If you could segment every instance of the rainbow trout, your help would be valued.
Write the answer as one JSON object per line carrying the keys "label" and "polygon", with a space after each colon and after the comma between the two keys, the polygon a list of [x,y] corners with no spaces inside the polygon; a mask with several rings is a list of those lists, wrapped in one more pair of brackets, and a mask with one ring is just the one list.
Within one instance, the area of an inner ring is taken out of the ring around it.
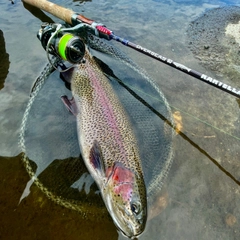
{"label": "rainbow trout", "polygon": [[84,61],[75,68],[71,76],[71,86],[73,99],[69,100],[66,96],[62,97],[63,102],[72,113],[76,115],[79,144],[83,158],[88,169],[98,186],[105,204],[117,228],[127,237],[133,238],[142,233],[145,227],[147,216],[147,208],[146,191],[139,153],[135,137],[127,116],[119,100],[115,94],[108,80],[90,54],[88,50],[86,50]]}

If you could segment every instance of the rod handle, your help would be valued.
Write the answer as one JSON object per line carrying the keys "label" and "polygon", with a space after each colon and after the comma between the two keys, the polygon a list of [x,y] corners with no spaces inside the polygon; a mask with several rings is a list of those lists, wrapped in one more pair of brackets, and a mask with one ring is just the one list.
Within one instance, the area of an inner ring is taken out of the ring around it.
{"label": "rod handle", "polygon": [[67,23],[72,24],[72,16],[74,13],[72,10],[68,9],[65,8],[51,2],[44,0],[22,0],[23,2],[28,4],[45,11],[51,14],[60,19],[61,19]]}

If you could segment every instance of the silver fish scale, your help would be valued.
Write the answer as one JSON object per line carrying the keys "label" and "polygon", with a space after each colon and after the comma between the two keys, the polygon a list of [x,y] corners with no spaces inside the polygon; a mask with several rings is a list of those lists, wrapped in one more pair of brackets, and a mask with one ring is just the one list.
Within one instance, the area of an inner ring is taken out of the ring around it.
{"label": "silver fish scale", "polygon": [[85,152],[89,153],[94,141],[97,140],[100,145],[105,163],[107,168],[112,167],[115,162],[120,162],[129,169],[133,170],[141,176],[142,176],[142,169],[140,165],[140,159],[135,138],[125,112],[115,94],[114,91],[106,78],[95,62],[88,53],[85,56],[86,62],[79,65],[74,77],[73,76],[72,91],[80,112],[77,117],[79,131],[80,133],[80,137],[87,146],[83,145],[82,147]]}
{"label": "silver fish scale", "polygon": [[[114,69],[114,73],[119,73],[123,82],[127,85],[134,86],[134,81],[137,86],[141,85],[140,92],[136,92],[143,97],[143,99],[150,103],[153,102],[152,107],[170,123],[170,125],[165,122],[149,109],[147,108],[144,109],[142,104],[124,90],[122,86],[119,86],[113,82],[112,84],[119,96],[122,104],[134,124],[133,126],[137,135],[138,143],[141,157],[143,166],[145,180],[147,188],[148,202],[151,205],[160,190],[172,164],[174,152],[173,151],[173,139],[175,135],[175,131],[173,129],[175,124],[173,120],[171,109],[164,95],[158,87],[154,80],[140,67],[134,62],[123,52],[109,43],[90,34],[88,41],[89,46],[98,51],[109,54],[116,59],[115,65],[112,58],[108,64]],[[127,78],[123,78],[121,74],[124,70],[120,68],[119,60],[133,70],[133,76],[129,75]],[[140,76],[142,77],[138,80],[134,80]],[[147,91],[147,87],[151,89],[151,91]],[[134,87],[129,87],[135,91]]]}

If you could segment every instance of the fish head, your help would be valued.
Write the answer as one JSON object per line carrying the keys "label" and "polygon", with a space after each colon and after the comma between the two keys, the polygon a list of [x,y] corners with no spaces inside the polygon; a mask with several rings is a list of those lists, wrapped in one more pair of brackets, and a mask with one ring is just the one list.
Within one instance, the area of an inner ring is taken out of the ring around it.
{"label": "fish head", "polygon": [[115,166],[108,171],[109,175],[103,191],[103,198],[110,214],[114,222],[117,227],[123,234],[129,238],[134,238],[140,235],[143,231],[145,227],[147,218],[147,214],[146,193],[143,177],[139,177],[139,175],[133,171],[119,163],[114,165]]}

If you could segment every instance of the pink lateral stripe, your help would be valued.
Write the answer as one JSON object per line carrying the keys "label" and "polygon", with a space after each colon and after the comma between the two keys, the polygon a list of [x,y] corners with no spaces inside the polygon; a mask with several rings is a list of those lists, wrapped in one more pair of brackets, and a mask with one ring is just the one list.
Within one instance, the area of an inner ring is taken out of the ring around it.
{"label": "pink lateral stripe", "polygon": [[111,105],[111,102],[107,95],[99,81],[94,71],[92,71],[91,66],[89,67],[87,67],[89,75],[89,79],[90,79],[93,85],[93,87],[96,93],[97,96],[98,94],[100,101],[99,103],[102,107],[104,116],[107,122],[114,132],[114,136],[117,143],[120,148],[120,150],[125,157],[126,159],[126,155],[124,149],[121,133],[117,124],[116,118],[114,114],[114,111]]}

